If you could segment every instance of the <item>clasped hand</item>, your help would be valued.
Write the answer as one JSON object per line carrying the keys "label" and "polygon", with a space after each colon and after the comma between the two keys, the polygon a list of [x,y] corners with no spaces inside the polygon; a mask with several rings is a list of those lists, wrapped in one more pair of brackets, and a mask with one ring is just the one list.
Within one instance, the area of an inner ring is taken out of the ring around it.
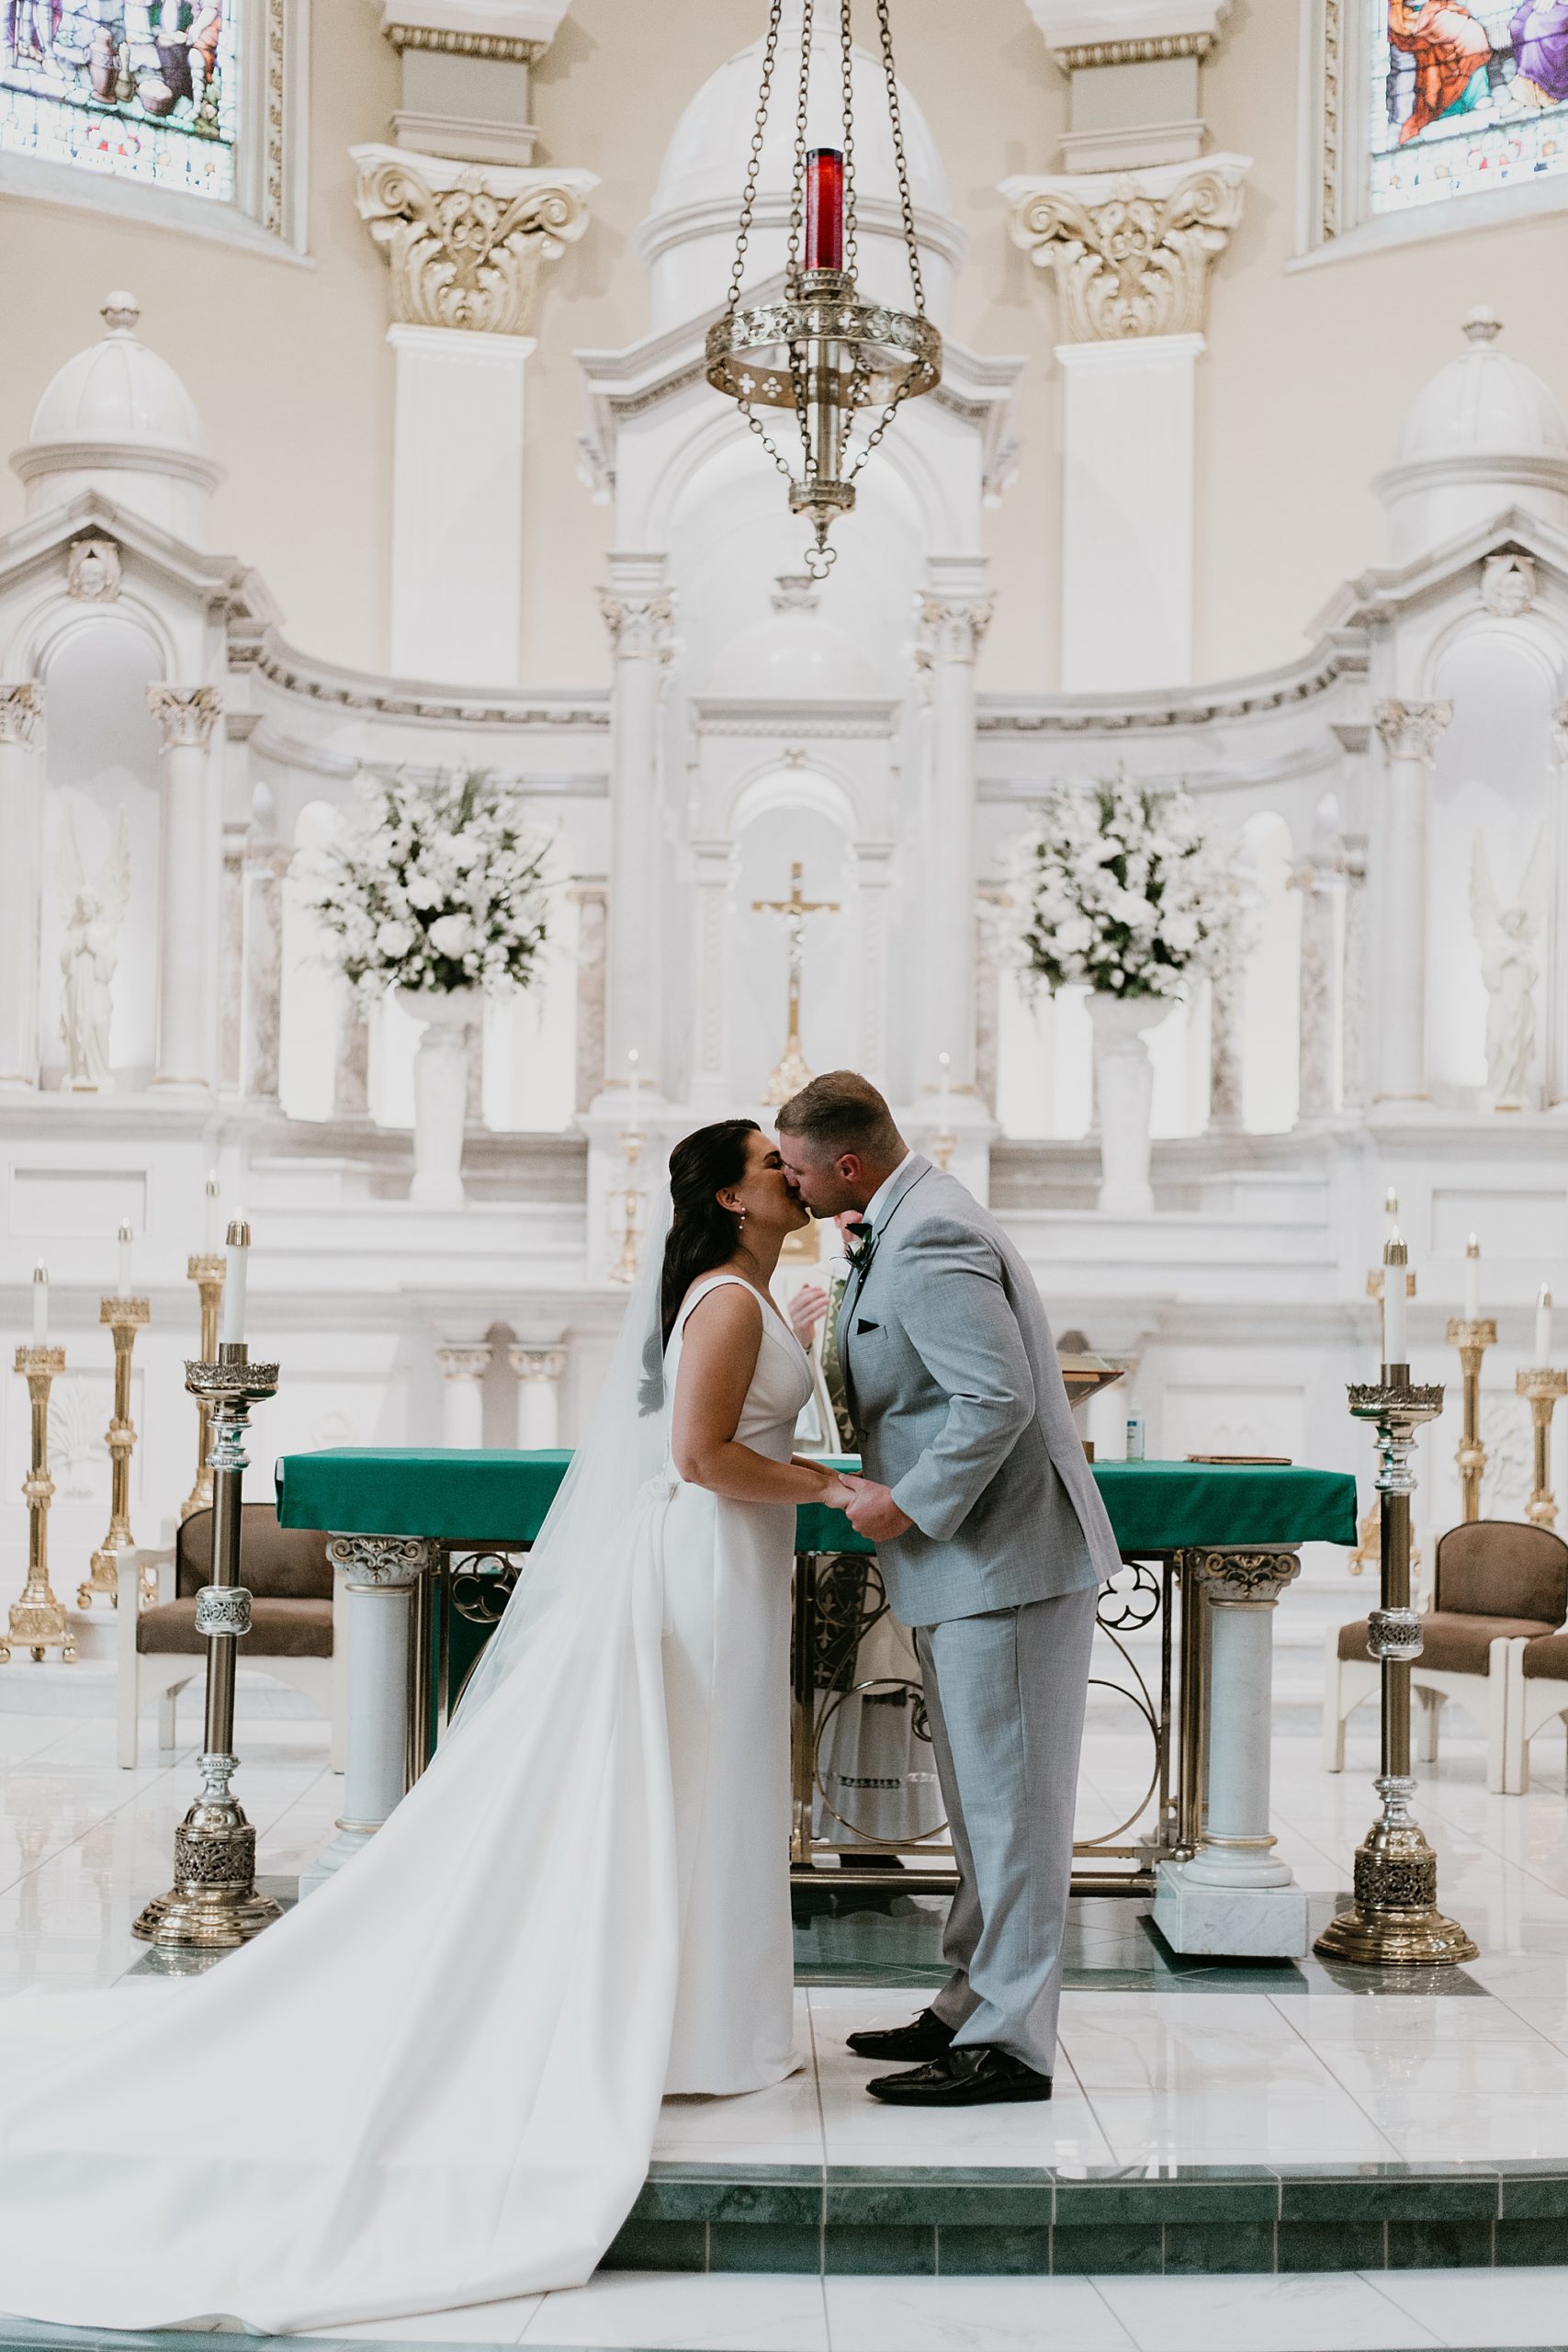
{"label": "clasped hand", "polygon": [[831,1474],[820,1499],[829,1507],[843,1510],[856,1532],[874,1543],[890,1540],[906,1532],[914,1523],[894,1500],[890,1488],[879,1482],[855,1474]]}

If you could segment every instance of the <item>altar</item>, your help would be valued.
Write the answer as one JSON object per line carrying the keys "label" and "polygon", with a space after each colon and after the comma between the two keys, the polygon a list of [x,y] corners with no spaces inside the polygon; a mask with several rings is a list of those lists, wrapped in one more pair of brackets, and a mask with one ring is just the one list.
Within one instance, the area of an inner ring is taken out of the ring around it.
{"label": "altar", "polygon": [[[1291,1465],[1154,1461],[1094,1466],[1125,1566],[1101,1591],[1098,1624],[1150,1754],[1146,1797],[1132,1818],[1075,1848],[1075,1888],[1155,1896],[1156,1921],[1178,1950],[1289,1954],[1306,1950],[1305,1898],[1274,1854],[1269,1821],[1269,1703],[1273,1611],[1299,1568],[1303,1544],[1356,1542],[1356,1484],[1348,1475]],[[472,1666],[506,1605],[570,1460],[570,1453],[340,1448],[281,1456],[276,1476],[281,1523],[323,1530],[349,1598],[347,1767],[338,1834],[302,1884],[318,1884],[364,1844],[429,1762]],[[906,1891],[952,1889],[953,1860],[941,1827],[916,1839],[825,1838],[816,1826],[825,1713],[846,1686],[860,1643],[887,1610],[871,1544],[840,1513],[812,1505],[797,1512],[792,1657],[792,1868],[797,1879],[852,1885],[896,1858]],[[848,1623],[827,1599],[827,1566],[861,1557],[866,1568]],[[1156,1655],[1134,1657],[1128,1637],[1148,1634]]]}

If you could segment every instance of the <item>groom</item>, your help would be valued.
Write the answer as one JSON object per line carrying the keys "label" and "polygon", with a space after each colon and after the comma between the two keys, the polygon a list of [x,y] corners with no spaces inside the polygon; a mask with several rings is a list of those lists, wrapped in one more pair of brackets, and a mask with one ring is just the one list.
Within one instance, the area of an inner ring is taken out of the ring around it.
{"label": "groom", "polygon": [[812,1080],[777,1114],[780,1151],[791,1188],[818,1217],[857,1208],[864,1223],[839,1317],[840,1357],[865,1467],[848,1516],[875,1545],[894,1615],[916,1630],[931,1730],[959,1873],[943,1946],[954,1972],[931,2006],[907,2028],[852,2034],[849,2046],[863,2058],[919,2063],[867,2085],[877,2098],[935,2108],[1050,2098],[1072,1853],[1074,1804],[1098,1586],[1121,1566],[1114,1537],[1074,1428],[1045,1314],[1028,1268],[994,1220],[960,1182],[907,1148],[879,1091],[854,1072],[834,1072]]}

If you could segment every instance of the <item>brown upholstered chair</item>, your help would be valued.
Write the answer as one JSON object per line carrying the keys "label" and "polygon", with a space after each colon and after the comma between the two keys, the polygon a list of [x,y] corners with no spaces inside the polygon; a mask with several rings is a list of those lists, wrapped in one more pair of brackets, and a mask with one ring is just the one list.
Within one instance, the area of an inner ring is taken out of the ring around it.
{"label": "brown upholstered chair", "polygon": [[[1437,1547],[1432,1605],[1423,1618],[1423,1653],[1411,1668],[1412,1687],[1420,1699],[1423,1717],[1420,1753],[1426,1761],[1437,1760],[1438,1710],[1452,1701],[1479,1722],[1487,1735],[1487,1788],[1498,1792],[1510,1789],[1510,1692],[1518,1678],[1512,1662],[1531,1642],[1551,1634],[1568,1618],[1568,1545],[1543,1529],[1511,1521],[1479,1521],[1448,1530]],[[1367,1647],[1368,1620],[1345,1624],[1328,1636],[1324,1714],[1324,1762],[1330,1772],[1344,1769],[1344,1722],[1357,1705],[1378,1690],[1382,1674]]]}
{"label": "brown upholstered chair", "polygon": [[[1506,1749],[1504,1787],[1509,1793],[1528,1793],[1529,1743],[1538,1732],[1551,1723],[1568,1714],[1568,1630],[1515,1641],[1510,1644]],[[1531,1532],[1556,1545],[1568,1571],[1568,1545],[1544,1529]]]}
{"label": "brown upholstered chair", "polygon": [[[239,1665],[263,1668],[311,1699],[333,1723],[333,1769],[342,1770],[344,1714],[344,1618],[323,1532],[281,1527],[270,1503],[243,1505],[242,1580],[253,1595],[253,1628],[239,1645]],[[214,1514],[203,1510],[180,1524],[173,1544],[160,1549],[136,1548],[118,1553],[118,1762],[129,1770],[138,1761],[139,1718],[150,1697],[158,1697],[160,1748],[175,1746],[175,1704],[179,1690],[204,1671],[207,1644],[195,1629],[196,1595],[210,1578]],[[154,1606],[137,1608],[142,1568],[148,1565],[156,1570],[159,1595]]]}

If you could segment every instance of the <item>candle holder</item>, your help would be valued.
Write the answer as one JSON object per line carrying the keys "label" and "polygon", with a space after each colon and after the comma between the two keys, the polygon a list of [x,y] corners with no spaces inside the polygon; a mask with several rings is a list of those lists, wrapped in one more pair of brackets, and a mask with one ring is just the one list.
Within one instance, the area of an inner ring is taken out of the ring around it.
{"label": "candle holder", "polygon": [[[216,1360],[220,1306],[225,1276],[226,1258],[220,1252],[206,1252],[187,1257],[186,1278],[197,1283],[200,1307],[200,1361],[208,1363]],[[192,1489],[179,1508],[181,1524],[196,1511],[213,1507],[213,1475],[210,1459],[211,1441],[211,1410],[206,1396],[197,1396],[198,1433],[197,1474]]]}
{"label": "candle holder", "polygon": [[110,1521],[101,1546],[91,1555],[88,1577],[77,1588],[77,1608],[90,1610],[95,1597],[103,1597],[112,1608],[118,1605],[117,1553],[134,1544],[129,1520],[130,1463],[137,1434],[130,1418],[131,1360],[136,1332],[150,1320],[149,1300],[118,1295],[102,1298],[98,1319],[111,1329],[115,1358],[112,1415],[106,1440],[111,1461]]}
{"label": "candle holder", "polygon": [[1383,1365],[1380,1383],[1348,1387],[1349,1412],[1374,1427],[1377,1438],[1382,1606],[1370,1613],[1368,1650],[1381,1667],[1381,1771],[1374,1784],[1383,1808],[1355,1853],[1352,1909],[1337,1916],[1315,1941],[1314,1950],[1323,1956],[1368,1966],[1431,1966],[1461,1963],[1477,1956],[1477,1947],[1463,1928],[1437,1909],[1437,1860],[1412,1810],[1416,1783],[1410,1772],[1410,1667],[1423,1648],[1421,1620],[1411,1604],[1410,1498],[1416,1485],[1410,1464],[1417,1430],[1442,1411],[1442,1385],[1412,1385],[1406,1364]]}
{"label": "candle holder", "polygon": [[618,1139],[626,1159],[626,1182],[610,1193],[611,1240],[620,1242],[620,1260],[610,1269],[610,1280],[628,1285],[637,1278],[646,1209],[646,1193],[637,1185],[637,1171],[646,1139],[643,1130],[631,1125],[622,1130]]}
{"label": "candle holder", "polygon": [[[1359,1525],[1357,1544],[1349,1559],[1349,1571],[1354,1576],[1360,1576],[1369,1566],[1379,1563],[1381,1552],[1380,1525],[1380,1504],[1375,1498]],[[1383,1297],[1384,1268],[1380,1265],[1368,1271],[1366,1281],[1367,1296],[1377,1303],[1381,1312]],[[1406,1298],[1416,1296],[1416,1274],[1414,1269],[1406,1269]],[[1418,1544],[1412,1538],[1411,1561],[1413,1570],[1419,1568],[1421,1556]]]}
{"label": "candle holder", "polygon": [[1497,1342],[1496,1324],[1493,1318],[1450,1318],[1446,1328],[1446,1341],[1460,1352],[1462,1378],[1462,1434],[1455,1457],[1461,1482],[1461,1522],[1473,1522],[1481,1517],[1481,1487],[1487,1459],[1479,1427],[1481,1369],[1485,1350]]}
{"label": "candle holder", "polygon": [[7,1635],[0,1640],[0,1663],[9,1662],[12,1646],[27,1646],[34,1662],[42,1661],[49,1647],[60,1647],[62,1662],[73,1662],[77,1656],[75,1634],[63,1605],[55,1597],[49,1583],[47,1530],[48,1511],[55,1489],[49,1467],[48,1401],[53,1380],[65,1371],[65,1352],[62,1347],[24,1345],[16,1350],[15,1371],[27,1378],[30,1406],[30,1469],[22,1489],[28,1510],[28,1552],[27,1577],[22,1593],[10,1608]]}
{"label": "candle holder", "polygon": [[1555,1525],[1558,1510],[1551,1490],[1551,1427],[1555,1402],[1568,1393],[1568,1371],[1545,1367],[1519,1371],[1516,1382],[1517,1393],[1529,1401],[1533,1426],[1533,1488],[1525,1511],[1529,1522],[1550,1529]]}
{"label": "candle holder", "polygon": [[209,1405],[215,1434],[211,1460],[214,1491],[212,1581],[196,1595],[196,1629],[209,1641],[201,1788],[175,1835],[174,1883],[170,1891],[148,1904],[132,1925],[133,1935],[160,1948],[221,1950],[240,1946],[282,1916],[279,1905],[254,1886],[255,1831],[229,1787],[239,1762],[232,1749],[236,1643],[252,1628],[252,1596],[240,1581],[244,1439],[251,1406],[275,1395],[279,1376],[276,1363],[250,1363],[244,1342],[220,1344],[216,1362],[186,1362],[186,1391]]}

